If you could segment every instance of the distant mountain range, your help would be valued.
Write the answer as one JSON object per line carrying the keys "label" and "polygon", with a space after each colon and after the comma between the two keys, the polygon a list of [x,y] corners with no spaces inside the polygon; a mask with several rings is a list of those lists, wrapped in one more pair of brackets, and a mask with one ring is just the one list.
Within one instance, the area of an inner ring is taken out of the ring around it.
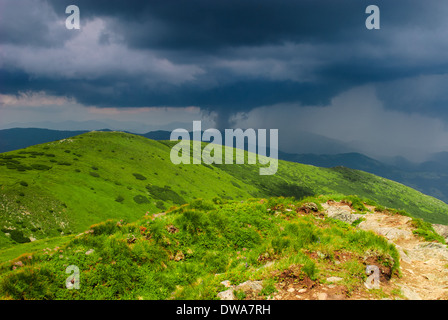
{"label": "distant mountain range", "polygon": [[89,131],[63,131],[46,129],[32,128],[14,128],[12,129],[8,129],[0,130],[0,153],[21,149],[30,146],[58,140],[64,139],[88,132]]}
{"label": "distant mountain range", "polygon": [[[396,181],[420,191],[425,194],[430,195],[448,203],[448,152],[441,152],[432,155],[429,160],[421,163],[413,163],[404,158],[400,157],[393,159],[387,163],[379,161],[359,153],[351,152],[336,154],[296,154],[279,151],[278,159],[294,162],[328,168],[341,166],[353,169],[365,171],[379,176]],[[34,145],[63,139],[89,132],[87,130],[77,131],[67,131],[32,128],[15,128],[0,130],[0,153],[24,148]],[[140,135],[147,138],[155,140],[170,140],[170,131],[159,130],[145,133]],[[96,131],[112,131],[107,129]]]}

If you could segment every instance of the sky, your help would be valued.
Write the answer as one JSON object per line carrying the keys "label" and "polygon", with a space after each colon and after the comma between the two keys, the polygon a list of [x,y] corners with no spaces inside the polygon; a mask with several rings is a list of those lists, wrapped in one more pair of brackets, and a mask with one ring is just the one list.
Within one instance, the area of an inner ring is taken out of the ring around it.
{"label": "sky", "polygon": [[[0,128],[35,126],[59,129],[100,129],[104,127],[140,133],[158,129],[171,130],[181,127],[191,130],[193,120],[203,120],[203,127],[232,128],[279,129],[279,148],[294,153],[333,153],[356,151],[377,158],[401,156],[420,162],[433,152],[448,151],[448,2],[436,0],[337,0],[191,0],[187,1],[57,0],[0,0]],[[80,8],[80,29],[66,29],[66,10],[70,4]],[[367,30],[365,23],[370,14],[365,11],[370,4],[380,8],[380,29]]]}

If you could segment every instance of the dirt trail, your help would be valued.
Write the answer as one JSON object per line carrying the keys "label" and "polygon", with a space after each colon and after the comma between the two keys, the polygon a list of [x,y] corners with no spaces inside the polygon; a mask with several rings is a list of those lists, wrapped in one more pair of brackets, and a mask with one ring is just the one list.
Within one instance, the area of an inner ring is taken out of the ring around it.
{"label": "dirt trail", "polygon": [[357,217],[362,216],[365,220],[358,225],[359,229],[370,230],[388,239],[388,241],[394,244],[400,253],[400,261],[402,276],[401,278],[394,278],[387,284],[389,292],[393,289],[400,289],[405,298],[413,300],[427,300],[448,299],[448,250],[447,246],[433,242],[427,242],[419,236],[413,234],[414,228],[409,217],[383,212],[375,212],[374,207],[367,207],[371,212],[363,215],[353,214],[354,211],[347,204],[336,202],[324,203],[323,206],[328,216],[347,219],[351,216]]}

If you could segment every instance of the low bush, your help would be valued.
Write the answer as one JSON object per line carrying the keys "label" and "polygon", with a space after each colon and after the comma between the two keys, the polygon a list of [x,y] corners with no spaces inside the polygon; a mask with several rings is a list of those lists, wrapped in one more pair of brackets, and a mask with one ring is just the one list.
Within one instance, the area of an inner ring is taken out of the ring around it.
{"label": "low bush", "polygon": [[5,233],[9,233],[10,236],[12,240],[18,243],[26,243],[31,241],[29,238],[24,236],[22,231],[16,229],[14,230],[3,229],[2,231]]}
{"label": "low bush", "polygon": [[412,222],[412,225],[416,228],[413,232],[413,233],[422,237],[427,241],[431,242],[436,241],[444,244],[446,243],[444,238],[438,234],[436,233],[431,224],[431,223],[425,221],[419,218],[414,218]]}
{"label": "low bush", "polygon": [[147,180],[147,178],[141,174],[137,173],[133,173],[134,177],[138,180]]}
{"label": "low bush", "polygon": [[150,201],[145,196],[141,195],[138,195],[133,198],[134,200],[137,204],[141,204],[150,203]]}
{"label": "low bush", "polygon": [[101,176],[96,172],[89,172],[90,175],[97,178]]}
{"label": "low bush", "polygon": [[36,170],[50,170],[51,168],[51,167],[41,164],[32,164],[31,167]]}
{"label": "low bush", "polygon": [[164,201],[171,201],[176,204],[182,204],[186,203],[185,199],[182,198],[179,194],[172,190],[169,186],[165,185],[164,187],[160,187],[155,185],[147,185],[146,188],[153,197],[153,198],[158,199]]}
{"label": "low bush", "polygon": [[155,204],[157,208],[161,210],[165,210],[166,209],[163,202],[164,201],[158,200]]}
{"label": "low bush", "polygon": [[19,182],[20,184],[21,185],[25,187],[28,187],[28,183],[25,181],[21,181]]}
{"label": "low bush", "polygon": [[90,229],[93,230],[93,235],[97,236],[100,235],[106,234],[107,235],[113,234],[119,227],[119,225],[116,220],[111,219],[104,222],[99,223],[91,226]]}

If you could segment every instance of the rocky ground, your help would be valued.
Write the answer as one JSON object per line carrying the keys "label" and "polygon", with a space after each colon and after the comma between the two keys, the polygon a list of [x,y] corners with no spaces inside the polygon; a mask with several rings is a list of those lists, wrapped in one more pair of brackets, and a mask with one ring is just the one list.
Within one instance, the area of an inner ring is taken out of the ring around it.
{"label": "rocky ground", "polygon": [[[414,228],[410,217],[384,212],[376,212],[374,207],[367,206],[370,212],[363,214],[357,214],[347,203],[330,201],[322,204],[327,216],[350,223],[362,218],[357,227],[364,230],[369,230],[383,236],[396,246],[400,254],[401,277],[388,278],[383,269],[380,279],[380,288],[384,296],[402,299],[417,300],[448,300],[448,249],[446,245],[434,242],[426,242],[419,236],[413,233]],[[274,300],[335,300],[350,299],[354,300],[367,299],[378,299],[379,295],[366,288],[361,288],[347,295],[347,288],[340,284],[344,278],[336,277],[328,277],[324,283],[315,282],[308,278],[298,281],[294,276],[297,270],[293,267],[275,275],[280,280],[276,285],[277,292],[267,298]],[[225,282],[225,286],[230,288],[217,296],[223,300],[235,300],[234,290],[242,290],[248,293],[245,299],[257,299],[256,293],[262,289],[262,281],[247,281],[243,284],[235,285]],[[434,225],[434,229],[444,237],[448,237],[448,226]],[[341,263],[350,258],[342,255],[335,257],[337,263]]]}
{"label": "rocky ground", "polygon": [[390,285],[400,289],[406,299],[420,300],[419,299],[427,300],[448,299],[448,249],[446,245],[434,242],[426,242],[418,236],[413,234],[413,228],[410,222],[411,218],[394,214],[380,213],[377,212],[365,214],[365,220],[359,224],[359,228],[366,230],[370,230],[384,236],[395,245],[400,253],[402,277],[394,280]]}

